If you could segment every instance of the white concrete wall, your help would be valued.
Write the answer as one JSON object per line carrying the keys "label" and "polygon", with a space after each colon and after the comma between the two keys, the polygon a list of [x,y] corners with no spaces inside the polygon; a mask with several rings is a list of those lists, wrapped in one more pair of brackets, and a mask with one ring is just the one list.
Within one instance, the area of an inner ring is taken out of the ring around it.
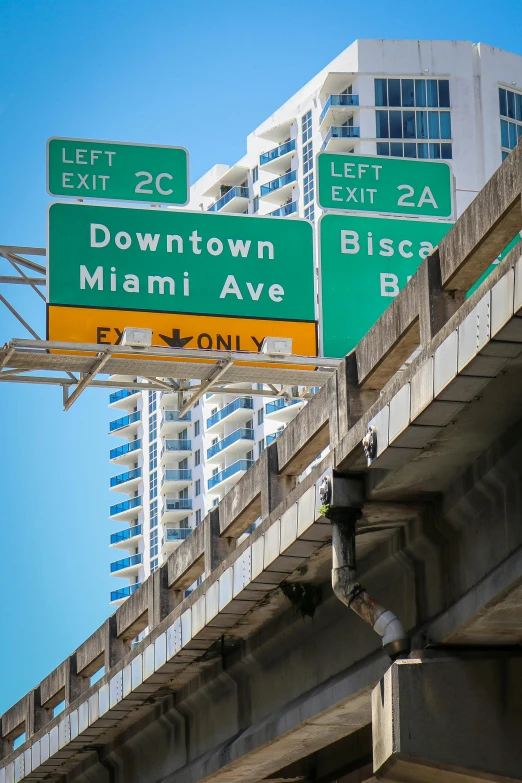
{"label": "white concrete wall", "polygon": [[[320,151],[321,139],[318,129],[318,120],[325,97],[320,90],[328,73],[357,73],[352,90],[359,95],[360,108],[354,121],[361,128],[361,140],[355,143],[356,152],[375,155],[374,78],[380,76],[411,76],[419,78],[450,78],[453,148],[452,164],[457,184],[457,207],[459,215],[501,162],[498,99],[498,84],[522,90],[522,57],[484,44],[475,45],[468,41],[426,41],[382,40],[356,40],[247,137],[247,153],[240,162],[250,168],[257,166],[260,153],[277,146],[276,142],[267,141],[260,136],[264,131],[291,118],[296,120],[290,136],[298,139],[298,159],[293,161],[293,167],[301,167],[300,118],[311,107],[314,117],[314,152]],[[212,178],[215,167],[193,186],[190,207],[195,208],[198,195]],[[301,200],[302,180],[301,174],[293,197]],[[274,176],[260,171],[259,185],[269,181]],[[260,214],[267,214],[273,206],[261,202]]]}

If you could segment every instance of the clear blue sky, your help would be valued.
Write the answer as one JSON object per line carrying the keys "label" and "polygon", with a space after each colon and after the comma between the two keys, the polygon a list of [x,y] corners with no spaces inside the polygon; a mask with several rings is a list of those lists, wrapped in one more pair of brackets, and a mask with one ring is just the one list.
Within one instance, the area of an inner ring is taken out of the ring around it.
{"label": "clear blue sky", "polygon": [[[402,0],[361,3],[300,0],[266,4],[234,0],[187,2],[168,0],[0,0],[2,60],[0,71],[0,244],[45,246],[47,196],[45,190],[45,142],[52,135],[182,145],[189,149],[193,180],[217,162],[231,163],[244,153],[246,135],[356,38],[450,38],[482,41],[521,54],[522,11],[519,0],[497,0],[496,4],[443,0],[430,5]],[[109,492],[109,450],[107,392],[89,391],[66,413],[62,412],[60,391],[51,387],[0,385],[2,483],[0,577],[2,643],[0,647],[0,714],[50,671],[108,616],[108,592],[119,584],[108,576],[108,536],[113,526],[108,520]],[[26,316],[44,334],[43,308],[34,295],[19,290],[13,298]],[[22,327],[0,308],[0,341],[26,336]]]}

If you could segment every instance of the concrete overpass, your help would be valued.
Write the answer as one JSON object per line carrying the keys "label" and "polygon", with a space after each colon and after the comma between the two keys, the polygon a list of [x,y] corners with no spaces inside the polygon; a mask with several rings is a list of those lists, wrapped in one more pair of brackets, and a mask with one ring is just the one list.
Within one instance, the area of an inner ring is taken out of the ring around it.
{"label": "concrete overpass", "polygon": [[[32,780],[83,783],[151,783],[339,781],[499,781],[522,780],[522,259],[516,246],[468,300],[465,293],[522,227],[522,148],[519,144],[385,314],[298,416],[168,561],[62,664],[1,717],[0,783]],[[407,631],[411,651],[389,647],[394,661],[381,646],[378,606],[397,616]],[[350,571],[352,582],[344,585],[349,610],[331,590],[333,531],[336,564]],[[239,545],[238,540],[260,514],[263,523]],[[184,589],[204,572],[204,582],[186,598]],[[130,641],[148,624],[151,633],[134,648]],[[328,446],[328,453],[305,477],[301,475]],[[357,564],[350,549],[350,530],[356,534]],[[406,370],[398,371],[417,347],[420,352]],[[67,709],[53,718],[53,708],[65,698]],[[91,685],[91,676],[104,667],[103,677]],[[25,742],[13,751],[13,742],[25,732]]]}

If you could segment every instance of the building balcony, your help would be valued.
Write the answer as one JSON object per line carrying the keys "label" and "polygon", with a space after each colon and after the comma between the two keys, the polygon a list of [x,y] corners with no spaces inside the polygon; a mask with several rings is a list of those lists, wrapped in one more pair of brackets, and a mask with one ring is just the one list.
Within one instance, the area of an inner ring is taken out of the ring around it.
{"label": "building balcony", "polygon": [[240,459],[213,476],[208,481],[208,490],[210,494],[223,494],[231,488],[254,463],[253,459]]}
{"label": "building balcony", "polygon": [[163,409],[174,409],[178,406],[179,398],[179,392],[173,389],[172,391],[165,390],[160,393],[159,403],[159,407]]}
{"label": "building balcony", "polygon": [[182,459],[188,456],[192,453],[191,440],[183,439],[167,439],[164,446],[162,447],[160,460],[163,467],[170,465],[173,466]]}
{"label": "building balcony", "polygon": [[243,186],[247,180],[249,172],[249,167],[235,164],[230,167],[218,164],[214,169],[214,173],[217,174],[216,178],[209,182],[205,190],[201,192],[202,197],[211,198],[215,201],[219,200],[229,189],[235,186]]}
{"label": "building balcony", "polygon": [[192,469],[164,469],[163,472],[161,486],[161,493],[165,494],[169,492],[180,490],[188,486],[192,481]]}
{"label": "building balcony", "polygon": [[139,454],[141,453],[142,445],[141,439],[135,440],[110,450],[110,461],[117,464],[126,464],[131,465],[137,462]]}
{"label": "building balcony", "polygon": [[268,216],[275,217],[287,217],[298,214],[297,209],[297,202],[293,201],[291,203],[285,204],[277,209],[269,213],[268,212]]}
{"label": "building balcony", "polygon": [[242,421],[246,421],[252,417],[253,401],[252,397],[238,397],[210,416],[207,420],[207,430],[215,429],[217,425],[225,420],[227,422]]}
{"label": "building balcony", "polygon": [[109,400],[109,407],[127,410],[131,410],[136,407],[137,395],[139,394],[139,390],[129,389],[122,389],[110,394]]}
{"label": "building balcony", "polygon": [[293,170],[275,179],[264,185],[261,185],[260,193],[260,197],[269,202],[281,205],[291,197],[293,188],[297,180],[297,171]]}
{"label": "building balcony", "polygon": [[129,493],[135,490],[140,483],[142,472],[141,468],[135,468],[137,469],[130,470],[113,477],[110,480],[110,490],[125,493]]}
{"label": "building balcony", "polygon": [[260,155],[259,163],[259,167],[264,170],[280,174],[288,170],[291,161],[296,149],[296,143],[294,138]]}
{"label": "building balcony", "polygon": [[110,548],[119,548],[124,549],[135,548],[139,540],[143,537],[142,526],[140,525],[135,525],[110,535]]}
{"label": "building balcony", "polygon": [[159,430],[162,437],[165,437],[176,434],[186,427],[187,424],[191,422],[191,411],[189,411],[181,418],[178,410],[165,409],[162,414],[160,420]]}
{"label": "building balcony", "polygon": [[207,461],[212,462],[221,461],[223,457],[227,454],[244,453],[252,448],[254,439],[254,429],[239,428],[213,445],[207,451]]}
{"label": "building balcony", "polygon": [[110,593],[110,601],[111,605],[120,605],[141,586],[141,583],[136,583],[121,588]]}
{"label": "building balcony", "polygon": [[291,131],[292,127],[296,121],[294,117],[282,121],[277,124],[268,124],[262,129],[256,131],[256,135],[260,138],[280,144],[291,135]]}
{"label": "building balcony", "polygon": [[109,435],[116,435],[120,437],[129,437],[134,435],[137,431],[141,418],[141,411],[135,411],[135,412],[110,422]]}
{"label": "building balcony", "polygon": [[143,557],[141,553],[119,560],[115,561],[110,564],[110,575],[125,578],[135,576],[138,572],[142,564]]}
{"label": "building balcony", "polygon": [[210,212],[235,213],[242,213],[248,205],[249,199],[249,190],[247,186],[237,185],[232,187],[225,193],[213,204],[206,210]]}
{"label": "building balcony", "polygon": [[354,140],[358,140],[360,136],[360,128],[357,126],[331,126],[324,140],[321,151],[336,152],[349,152],[353,147]]}
{"label": "building balcony", "polygon": [[294,418],[305,405],[305,400],[293,400],[287,401],[282,398],[279,398],[271,402],[265,404],[265,419],[268,420],[279,421],[286,424]]}
{"label": "building balcony", "polygon": [[193,528],[172,528],[166,527],[161,542],[161,551],[163,554],[171,552],[178,548],[183,541],[193,532]]}
{"label": "building balcony", "polygon": [[161,523],[172,522],[179,521],[187,516],[192,510],[192,500],[188,498],[171,498],[165,497],[163,503],[161,510]]}
{"label": "building balcony", "polygon": [[138,496],[127,499],[128,500],[115,504],[110,507],[110,518],[114,520],[128,520],[137,519],[138,515],[138,511],[142,508],[142,496]]}
{"label": "building balcony", "polygon": [[357,109],[359,105],[359,96],[355,94],[331,94],[328,98],[321,113],[319,121],[319,128],[326,129],[333,125],[340,126],[354,113],[354,109]]}

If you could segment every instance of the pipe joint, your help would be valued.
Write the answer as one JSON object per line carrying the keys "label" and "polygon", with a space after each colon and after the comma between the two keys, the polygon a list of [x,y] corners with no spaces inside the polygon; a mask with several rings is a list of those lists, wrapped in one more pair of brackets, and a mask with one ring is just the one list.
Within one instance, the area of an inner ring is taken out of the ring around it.
{"label": "pipe joint", "polygon": [[372,597],[357,580],[357,571],[355,541],[355,522],[358,509],[345,509],[344,518],[333,520],[332,549],[333,553],[332,572],[332,588],[338,599],[357,614],[381,636],[383,650],[392,658],[409,652],[410,644],[403,625],[392,611],[388,610]]}

